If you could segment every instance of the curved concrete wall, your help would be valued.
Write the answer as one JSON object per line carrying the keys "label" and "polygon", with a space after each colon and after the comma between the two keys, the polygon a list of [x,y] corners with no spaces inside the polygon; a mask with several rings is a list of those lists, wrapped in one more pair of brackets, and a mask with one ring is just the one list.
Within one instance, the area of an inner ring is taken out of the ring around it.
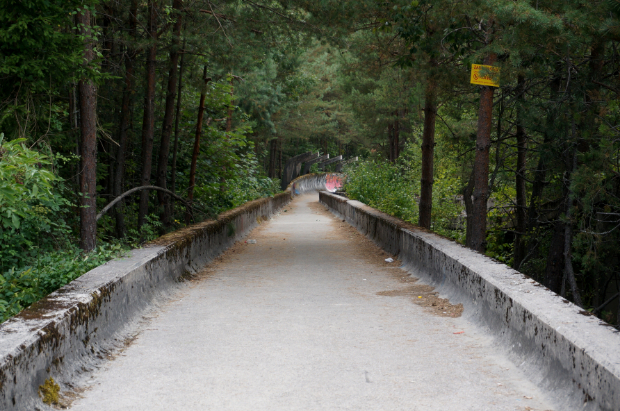
{"label": "curved concrete wall", "polygon": [[513,361],[538,384],[551,392],[557,401],[558,410],[620,410],[620,334],[607,324],[579,308],[521,273],[452,241],[420,229],[365,205],[327,192],[320,192],[320,201],[388,252],[399,256],[408,270],[448,296],[453,303],[464,303],[464,315],[474,322],[488,329],[495,338],[495,342],[506,350]]}
{"label": "curved concrete wall", "polygon": [[166,235],[142,249],[133,250],[128,257],[113,261],[92,270],[0,325],[0,410],[25,410],[48,409],[39,399],[38,388],[50,376],[65,389],[69,388],[81,375],[106,358],[113,349],[124,346],[126,337],[122,330],[134,321],[138,321],[141,315],[157,298],[165,295],[188,274],[195,272],[245,235],[258,224],[270,217],[290,201],[294,194],[292,186],[300,193],[325,189],[326,174],[310,174],[294,180],[286,191],[271,198],[255,200],[223,214],[215,221],[206,221]]}

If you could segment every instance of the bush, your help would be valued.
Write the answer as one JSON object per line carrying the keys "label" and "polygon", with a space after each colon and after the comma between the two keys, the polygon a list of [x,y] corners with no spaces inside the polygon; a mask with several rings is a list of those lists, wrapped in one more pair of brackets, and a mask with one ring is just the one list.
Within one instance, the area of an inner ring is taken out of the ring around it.
{"label": "bush", "polygon": [[0,271],[26,264],[40,252],[50,251],[66,241],[69,229],[60,216],[61,209],[70,203],[58,194],[57,186],[63,181],[45,167],[51,165],[47,157],[36,151],[28,148],[24,145],[24,139],[18,139],[8,142],[4,140],[4,135],[0,133]]}
{"label": "bush", "polygon": [[[344,169],[347,176],[345,187],[348,197],[362,202],[370,206],[414,224],[418,224],[421,163],[420,151],[417,146],[410,145],[404,150],[396,163],[391,163],[380,157],[376,156],[353,163]],[[440,234],[460,241],[464,240],[464,226],[458,224],[463,208],[456,200],[455,196],[459,193],[459,176],[447,163],[440,160],[435,162],[435,179],[433,190],[432,230]]]}
{"label": "bush", "polygon": [[18,269],[12,268],[0,275],[0,322],[5,320],[17,314],[23,309],[96,267],[122,254],[123,250],[120,244],[106,244],[98,247],[90,253],[85,253],[77,247],[72,246],[60,252],[50,252],[42,255],[36,259],[33,264]]}

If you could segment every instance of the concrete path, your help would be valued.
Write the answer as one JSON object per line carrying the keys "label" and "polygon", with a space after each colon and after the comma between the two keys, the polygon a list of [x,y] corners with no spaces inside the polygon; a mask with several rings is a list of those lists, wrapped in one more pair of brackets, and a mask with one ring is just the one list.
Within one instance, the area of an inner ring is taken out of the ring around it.
{"label": "concrete path", "polygon": [[137,338],[118,356],[92,375],[87,388],[70,409],[77,411],[166,410],[283,410],[456,410],[552,410],[549,399],[491,344],[493,339],[456,314],[459,308],[415,305],[423,300],[411,286],[412,279],[394,263],[385,263],[385,254],[318,204],[318,194],[300,196],[281,214],[252,232],[248,238],[258,240],[256,244],[239,243],[179,291],[177,298],[163,305],[151,319],[141,326]]}

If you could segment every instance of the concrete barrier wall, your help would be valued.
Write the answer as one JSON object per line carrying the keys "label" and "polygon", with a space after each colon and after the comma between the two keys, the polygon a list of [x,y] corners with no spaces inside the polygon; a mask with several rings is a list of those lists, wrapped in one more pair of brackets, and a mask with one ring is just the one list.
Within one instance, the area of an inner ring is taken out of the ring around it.
{"label": "concrete barrier wall", "polygon": [[222,214],[217,220],[200,223],[166,235],[144,248],[132,251],[128,257],[113,261],[94,269],[0,325],[0,410],[24,410],[47,409],[38,396],[39,386],[51,376],[64,390],[69,389],[81,375],[106,358],[110,353],[124,345],[127,337],[122,331],[141,318],[141,314],[157,299],[166,295],[188,274],[194,273],[245,235],[258,224],[270,217],[294,197],[293,184],[300,193],[325,189],[326,174],[312,174],[297,178],[285,192],[270,198],[259,199]]}
{"label": "concrete barrier wall", "polygon": [[423,230],[355,201],[326,192],[320,192],[320,201],[388,252],[399,256],[405,268],[417,277],[436,287],[439,292],[449,297],[452,303],[463,303],[465,308],[463,316],[489,330],[494,337],[494,342],[507,352],[512,361],[537,384],[552,393],[559,410],[620,410],[620,336],[615,329],[524,275],[507,266],[449,240]]}

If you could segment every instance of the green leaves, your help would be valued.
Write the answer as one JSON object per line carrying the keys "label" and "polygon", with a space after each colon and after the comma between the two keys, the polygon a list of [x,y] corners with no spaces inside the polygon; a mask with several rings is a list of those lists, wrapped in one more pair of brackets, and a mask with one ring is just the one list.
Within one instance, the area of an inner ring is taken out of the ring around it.
{"label": "green leaves", "polygon": [[12,268],[3,272],[0,276],[0,322],[4,321],[30,305],[96,267],[114,258],[122,256],[123,248],[118,244],[107,244],[99,247],[89,254],[85,254],[75,246],[71,246],[64,250],[47,253],[39,256],[28,266],[17,269]]}
{"label": "green leaves", "polygon": [[[56,241],[49,235],[58,231],[63,232],[67,230],[63,220],[57,215],[53,217],[52,213],[69,204],[57,191],[57,186],[61,183],[61,179],[45,168],[51,163],[47,157],[34,150],[28,148],[24,145],[25,139],[16,139],[12,141],[6,141],[4,135],[0,133],[0,267],[6,268],[20,264],[29,258],[36,243],[43,248],[57,246]],[[43,232],[48,235],[42,237]]]}

